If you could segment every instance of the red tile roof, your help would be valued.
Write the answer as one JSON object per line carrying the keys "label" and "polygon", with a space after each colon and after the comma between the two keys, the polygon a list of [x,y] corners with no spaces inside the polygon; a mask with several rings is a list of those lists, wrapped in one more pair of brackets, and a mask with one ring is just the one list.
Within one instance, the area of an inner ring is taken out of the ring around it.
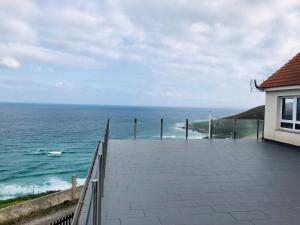
{"label": "red tile roof", "polygon": [[261,84],[259,86],[260,89],[264,89],[269,88],[287,86],[300,85],[300,52],[290,60],[282,67]]}

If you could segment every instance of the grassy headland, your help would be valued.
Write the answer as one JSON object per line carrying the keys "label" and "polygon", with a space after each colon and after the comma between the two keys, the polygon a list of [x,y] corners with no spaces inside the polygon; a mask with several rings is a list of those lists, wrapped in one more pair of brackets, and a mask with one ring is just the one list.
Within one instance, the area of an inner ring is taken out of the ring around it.
{"label": "grassy headland", "polygon": [[258,106],[254,108],[248,110],[244,112],[234,115],[223,118],[225,119],[245,119],[252,120],[250,119],[259,120],[264,120],[264,117],[265,107],[263,104],[262,106]]}
{"label": "grassy headland", "polygon": [[32,194],[18,197],[4,200],[0,200],[0,209],[3,208],[7,207],[23,202],[34,199],[51,194],[57,192],[55,191],[47,191],[49,192],[40,193],[33,195]]}
{"label": "grassy headland", "polygon": [[[213,119],[213,136],[216,138],[230,138],[233,136],[234,124],[234,120],[237,120],[236,129],[237,134],[237,138],[240,138],[252,135],[256,133],[257,125],[257,120],[264,120],[264,106],[259,106],[254,108],[253,108],[244,112],[237,114],[218,119]],[[200,133],[207,134],[208,130],[209,122],[207,121],[196,121],[198,122],[193,122],[189,124],[189,129],[196,131]],[[260,127],[262,127],[262,122],[260,122]]]}

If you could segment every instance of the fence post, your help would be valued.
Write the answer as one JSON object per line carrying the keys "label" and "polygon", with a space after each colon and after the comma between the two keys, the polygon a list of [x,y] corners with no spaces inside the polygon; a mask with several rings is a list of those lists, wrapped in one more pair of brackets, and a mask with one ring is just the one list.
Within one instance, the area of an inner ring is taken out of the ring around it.
{"label": "fence post", "polygon": [[259,126],[260,120],[258,118],[257,123],[257,141],[259,138]]}
{"label": "fence post", "polygon": [[72,200],[76,199],[76,194],[77,186],[76,188],[77,180],[76,182],[77,177],[76,176],[72,176],[72,199],[71,197]]}
{"label": "fence post", "polygon": [[97,225],[97,211],[98,213],[97,206],[97,199],[98,201],[97,190],[98,181],[97,179],[93,179],[92,182],[92,188],[93,204],[93,225]]}
{"label": "fence post", "polygon": [[137,118],[135,118],[134,121],[134,139],[136,139],[137,133]]}
{"label": "fence post", "polygon": [[236,127],[237,121],[238,120],[234,119],[234,127],[233,134],[233,138],[236,139],[237,134],[236,131]]}
{"label": "fence post", "polygon": [[163,137],[163,118],[161,118],[161,122],[160,131],[160,138],[162,141]]}
{"label": "fence post", "polygon": [[186,119],[186,140],[188,140],[188,130],[189,126],[188,128],[189,124],[188,119]]}
{"label": "fence post", "polygon": [[72,225],[72,222],[74,217],[74,213],[75,212],[71,213],[70,218],[71,218],[69,222],[69,225]]}
{"label": "fence post", "polygon": [[212,139],[212,114],[213,113],[209,112],[209,130],[208,128],[209,132],[208,131],[209,134],[209,139]]}

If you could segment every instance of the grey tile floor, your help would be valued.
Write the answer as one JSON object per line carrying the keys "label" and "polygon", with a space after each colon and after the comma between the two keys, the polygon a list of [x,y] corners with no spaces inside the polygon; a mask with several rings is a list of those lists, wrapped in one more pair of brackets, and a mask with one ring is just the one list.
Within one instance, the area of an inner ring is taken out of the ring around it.
{"label": "grey tile floor", "polygon": [[135,140],[109,140],[107,171],[103,202],[102,225],[296,225],[300,225],[300,148],[269,142],[264,142],[253,140],[216,140]]}

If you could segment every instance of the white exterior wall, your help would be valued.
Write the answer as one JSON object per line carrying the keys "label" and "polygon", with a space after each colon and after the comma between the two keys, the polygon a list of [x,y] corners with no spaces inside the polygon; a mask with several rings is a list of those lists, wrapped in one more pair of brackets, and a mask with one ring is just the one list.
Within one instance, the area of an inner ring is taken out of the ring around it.
{"label": "white exterior wall", "polygon": [[293,90],[289,90],[288,91],[286,87],[282,90],[276,88],[267,90],[266,89],[265,110],[265,117],[264,138],[285,143],[300,146],[300,132],[294,131],[288,131],[280,128],[281,110],[281,98],[288,96],[300,96],[300,88],[295,89]]}

